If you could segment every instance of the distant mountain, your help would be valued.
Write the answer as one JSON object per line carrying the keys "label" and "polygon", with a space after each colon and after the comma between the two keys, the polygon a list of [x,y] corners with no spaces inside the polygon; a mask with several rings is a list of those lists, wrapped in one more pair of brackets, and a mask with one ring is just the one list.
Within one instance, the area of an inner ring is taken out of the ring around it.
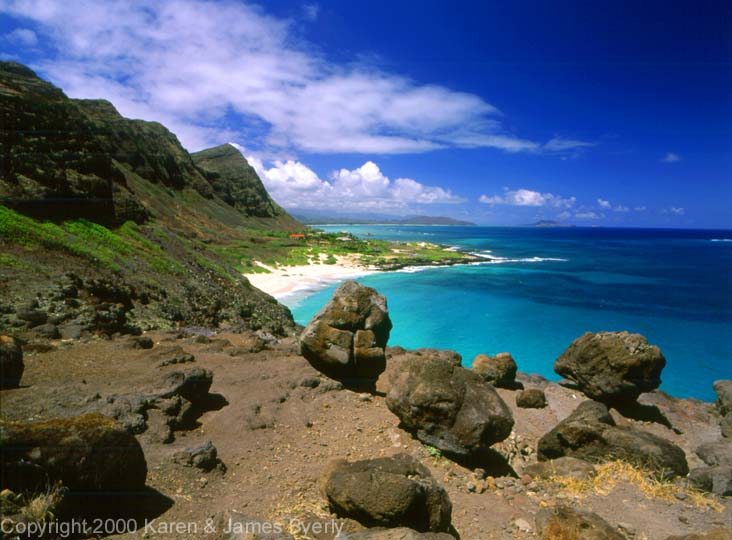
{"label": "distant mountain", "polygon": [[557,227],[575,227],[571,224],[567,224],[559,222],[552,220],[540,220],[528,226],[535,227],[542,227],[546,228]]}
{"label": "distant mountain", "polygon": [[459,220],[447,217],[419,216],[398,219],[391,217],[368,216],[364,217],[358,217],[352,216],[348,217],[340,216],[307,215],[295,214],[295,216],[300,222],[311,225],[342,224],[382,224],[405,225],[432,225],[455,226],[475,226],[476,224],[471,222]]}

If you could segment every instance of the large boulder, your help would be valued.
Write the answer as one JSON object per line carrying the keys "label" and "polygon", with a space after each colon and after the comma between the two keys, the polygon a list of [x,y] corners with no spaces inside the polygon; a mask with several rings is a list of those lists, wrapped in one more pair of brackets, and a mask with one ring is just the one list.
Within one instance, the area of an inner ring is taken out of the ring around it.
{"label": "large boulder", "polygon": [[591,512],[578,509],[573,509],[566,505],[540,509],[536,516],[536,524],[539,537],[543,540],[557,540],[561,539],[572,540],[625,540],[627,539],[601,517]]}
{"label": "large boulder", "polygon": [[627,332],[608,332],[592,333],[588,332],[573,342],[555,362],[554,369],[556,373],[576,383],[581,391],[592,399],[610,404],[635,401],[641,393],[657,389],[661,382],[660,376],[666,362],[665,358],[657,346],[649,345],[645,337]]}
{"label": "large boulder", "polygon": [[3,449],[0,460],[4,488],[27,493],[36,493],[59,481],[72,491],[101,491],[108,492],[141,490],[145,486],[147,467],[142,448],[136,439],[118,423],[112,419],[99,414],[87,414],[79,416],[34,423],[19,423],[0,420],[0,445]]}
{"label": "large boulder", "polygon": [[353,384],[373,384],[386,367],[385,349],[392,326],[388,311],[386,299],[375,290],[361,285],[354,281],[346,281],[338,288],[329,302],[313,318],[300,336],[300,352],[316,369],[333,378]]}
{"label": "large boulder", "polygon": [[479,354],[473,359],[472,366],[472,370],[482,377],[483,379],[497,387],[508,388],[513,388],[517,385],[515,381],[517,370],[517,364],[508,352],[502,352],[492,357],[484,354]]}
{"label": "large boulder", "polygon": [[597,402],[585,401],[579,405],[575,411],[539,440],[537,458],[542,461],[567,456],[575,457],[592,462],[604,462],[618,459],[626,461],[640,467],[655,471],[667,477],[686,476],[689,470],[684,451],[669,441],[650,433],[623,426],[617,426],[610,415],[606,405]]}
{"label": "large boulder", "polygon": [[372,528],[347,535],[348,540],[454,540],[454,537],[446,533],[421,533],[408,528],[401,527],[392,529],[380,528]]}
{"label": "large boulder", "polygon": [[24,371],[23,354],[20,346],[14,338],[4,335],[0,337],[0,389],[14,388],[18,387]]}
{"label": "large boulder", "polygon": [[416,437],[423,442],[439,449],[447,455],[458,457],[466,457],[507,438],[511,432],[514,423],[510,410],[493,387],[476,374],[438,356],[413,353],[401,356],[390,369],[389,388],[386,397],[387,406]]}
{"label": "large boulder", "polygon": [[333,511],[340,517],[354,519],[367,526],[398,527],[408,527],[421,532],[430,531],[444,532],[450,528],[452,505],[446,492],[432,477],[429,470],[408,454],[401,454],[391,457],[349,462],[341,459],[331,463],[321,477],[321,490]]}

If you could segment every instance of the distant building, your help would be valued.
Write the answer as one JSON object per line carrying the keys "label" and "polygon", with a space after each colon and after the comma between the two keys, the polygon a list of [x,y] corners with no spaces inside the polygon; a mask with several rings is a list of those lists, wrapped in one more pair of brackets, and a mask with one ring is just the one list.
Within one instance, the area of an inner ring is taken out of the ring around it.
{"label": "distant building", "polygon": [[290,239],[305,239],[305,235],[301,233],[292,233],[288,235]]}

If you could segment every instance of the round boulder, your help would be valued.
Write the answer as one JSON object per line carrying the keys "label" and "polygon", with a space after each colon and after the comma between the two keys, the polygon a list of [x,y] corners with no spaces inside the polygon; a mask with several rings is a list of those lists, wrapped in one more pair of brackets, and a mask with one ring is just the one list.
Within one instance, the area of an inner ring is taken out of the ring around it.
{"label": "round boulder", "polygon": [[401,454],[391,457],[349,462],[341,459],[331,463],[321,477],[321,491],[338,517],[355,519],[365,526],[408,527],[421,532],[431,531],[444,532],[450,528],[452,505],[446,492],[432,477],[429,470],[408,454]]}
{"label": "round boulder", "polygon": [[111,418],[98,414],[86,414],[79,416],[34,423],[23,423],[0,421],[0,445],[3,449],[0,466],[5,487],[18,492],[33,493],[59,481],[72,491],[132,491],[144,489],[148,469],[142,449],[136,438]]}
{"label": "round boulder", "polygon": [[392,359],[389,374],[389,389],[386,396],[386,405],[419,440],[440,450],[447,455],[458,457],[467,457],[507,438],[511,432],[514,423],[510,410],[493,387],[475,373],[439,356],[412,353]]}
{"label": "round boulder", "polygon": [[0,336],[0,389],[15,388],[19,386],[22,375],[24,371],[23,354],[20,346],[14,338],[7,336]]}
{"label": "round boulder", "polygon": [[515,381],[517,370],[517,364],[508,352],[503,352],[491,357],[484,354],[479,354],[473,359],[472,370],[479,375],[486,381],[497,387],[506,388],[513,388],[517,385]]}
{"label": "round boulder", "polygon": [[355,385],[372,385],[384,370],[386,364],[385,349],[392,326],[388,311],[386,299],[375,290],[361,285],[354,281],[346,281],[335,292],[332,298],[313,318],[300,336],[300,352],[314,368],[335,379]]}
{"label": "round boulder", "polygon": [[657,389],[661,382],[660,374],[667,361],[657,346],[650,345],[642,335],[625,332],[601,332],[599,333],[587,333],[575,340],[555,362],[554,369],[556,373],[576,383],[580,390],[592,399],[610,404],[635,401],[641,393]]}
{"label": "round boulder", "polygon": [[542,390],[534,388],[519,391],[516,396],[516,405],[521,408],[543,408],[547,406],[547,402],[545,394]]}

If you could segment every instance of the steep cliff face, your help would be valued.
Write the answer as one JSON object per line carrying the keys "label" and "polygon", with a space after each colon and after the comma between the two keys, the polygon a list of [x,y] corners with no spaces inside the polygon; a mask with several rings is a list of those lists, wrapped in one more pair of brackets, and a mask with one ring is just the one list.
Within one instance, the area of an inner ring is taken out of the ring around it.
{"label": "steep cliff face", "polygon": [[19,64],[3,62],[0,66],[0,143],[2,166],[0,181],[0,201],[29,215],[54,219],[81,217],[104,222],[142,221],[146,215],[144,208],[127,189],[124,176],[114,163],[95,134],[94,126],[74,102],[66,97],[61,90],[40,79],[29,69]]}
{"label": "steep cliff face", "polygon": [[277,218],[287,214],[271,199],[259,177],[241,153],[233,145],[225,144],[192,154],[193,161],[203,172],[217,196],[240,211],[251,216]]}
{"label": "steep cliff face", "polygon": [[225,145],[191,156],[170,131],[158,123],[123,118],[109,101],[71,99],[23,65],[0,61],[0,306],[0,331],[7,327],[26,328],[13,314],[51,286],[68,281],[64,274],[72,271],[78,284],[103,277],[122,289],[136,291],[117,319],[145,328],[194,325],[243,329],[262,329],[278,334],[289,333],[294,326],[289,310],[249,284],[240,273],[272,250],[287,251],[287,233],[304,227],[273,202],[253,169],[233,146]]}
{"label": "steep cliff face", "polygon": [[[0,173],[0,202],[25,214],[57,221],[82,217],[103,224],[118,225],[130,220],[140,223],[151,217],[161,217],[160,204],[149,195],[157,185],[178,192],[191,190],[211,202],[202,206],[227,206],[243,218],[271,218],[271,224],[256,220],[247,226],[277,230],[300,228],[299,224],[272,200],[254,170],[234,146],[224,145],[191,155],[183,148],[175,135],[159,123],[123,118],[108,100],[70,100],[60,89],[41,79],[31,69],[16,63],[0,61],[0,117],[3,127],[0,143],[2,166]],[[189,208],[194,213],[205,209]]]}

